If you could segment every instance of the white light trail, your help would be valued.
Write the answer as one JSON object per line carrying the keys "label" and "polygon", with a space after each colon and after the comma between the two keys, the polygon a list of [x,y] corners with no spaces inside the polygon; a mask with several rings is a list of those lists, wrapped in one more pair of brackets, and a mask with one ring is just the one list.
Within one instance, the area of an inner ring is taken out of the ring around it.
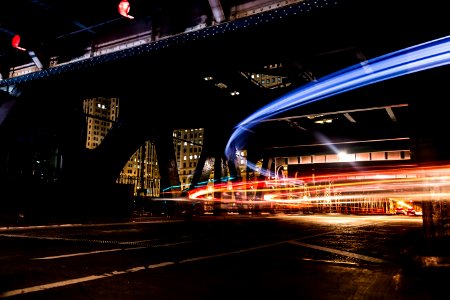
{"label": "white light trail", "polygon": [[[237,125],[228,142],[225,149],[225,153],[228,158],[232,158],[237,149],[243,149],[245,144],[244,137],[256,125],[265,119],[300,106],[310,103],[368,85],[389,79],[425,70],[446,65],[450,63],[450,35],[442,38],[423,43],[394,52],[369,60],[367,63],[370,67],[371,72],[367,72],[367,69],[358,64],[334,73],[299,88],[279,99],[263,107],[245,119]],[[249,167],[254,169],[255,165],[249,161]]]}

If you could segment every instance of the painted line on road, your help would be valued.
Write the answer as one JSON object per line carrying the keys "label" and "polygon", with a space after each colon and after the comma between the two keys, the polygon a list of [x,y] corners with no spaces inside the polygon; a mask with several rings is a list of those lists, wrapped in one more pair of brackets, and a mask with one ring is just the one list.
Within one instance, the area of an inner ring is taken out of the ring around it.
{"label": "painted line on road", "polygon": [[133,248],[120,248],[104,250],[93,251],[87,252],[83,252],[68,254],[54,256],[40,257],[36,258],[32,258],[32,260],[47,260],[63,258],[79,256],[95,254],[110,252],[123,251],[130,250],[145,249],[148,247],[135,247]]}
{"label": "painted line on road", "polygon": [[299,258],[302,260],[307,261],[322,262],[334,264],[343,265],[357,265],[357,263],[351,262],[343,262],[328,260],[311,259],[307,258]]}
{"label": "painted line on road", "polygon": [[[100,275],[94,275],[68,280],[26,288],[8,291],[0,294],[0,298],[4,298],[12,296],[30,293],[80,283],[124,274],[131,273],[148,269],[152,269],[176,264],[176,262],[163,262],[161,263],[153,264],[146,267],[144,266],[131,268],[123,271],[113,271],[109,273],[105,273]],[[333,253],[356,258],[373,262],[382,263],[386,261],[379,259],[362,255],[360,255],[349,252],[303,243],[293,240],[287,240],[259,246],[221,253],[213,255],[194,257],[178,261],[179,264],[227,256],[253,251],[283,244],[288,243]]]}
{"label": "painted line on road", "polygon": [[[54,256],[42,257],[36,258],[32,258],[32,260],[44,260],[55,259],[71,257],[78,256],[89,255],[103,253],[111,252],[124,251],[137,250],[150,248],[145,246],[140,246],[142,247],[122,248],[117,248],[113,249],[101,250],[86,252],[73,253]],[[190,241],[185,241],[187,242],[182,242],[170,243],[158,245],[153,245],[153,247],[167,247],[181,244],[190,243]]]}
{"label": "painted line on road", "polygon": [[174,262],[162,262],[164,263],[153,264],[146,267],[144,266],[132,268],[126,270],[120,271],[114,271],[109,273],[105,273],[100,275],[94,275],[68,280],[47,284],[30,287],[27,288],[8,291],[0,294],[0,298],[4,298],[13,296],[26,294],[34,292],[42,291],[54,288],[66,286],[80,283],[90,281],[101,279],[114,276],[137,272],[147,269],[152,269],[156,268],[163,267],[174,264]]}
{"label": "painted line on road", "polygon": [[218,257],[222,257],[231,255],[243,253],[247,252],[261,249],[278,245],[286,243],[288,241],[280,241],[282,242],[278,242],[254,247],[227,252],[213,255],[196,257],[192,258],[186,259],[179,261],[180,264],[190,262],[202,260],[214,258]]}
{"label": "painted line on road", "polygon": [[[13,290],[4,292],[0,294],[0,298],[4,298],[19,295],[35,292],[41,291],[64,286],[95,280],[114,276],[119,275],[141,271],[147,269],[152,269],[172,265],[177,263],[175,262],[163,262],[161,263],[153,264],[146,267],[144,266],[131,268],[123,271],[113,271],[109,273],[105,273],[100,275],[94,275],[68,280],[47,284],[41,285],[20,289]],[[190,258],[179,261],[178,263],[184,263],[220,257],[232,255],[261,249],[286,243],[287,241],[281,241],[256,247],[248,248],[229,252],[221,253],[214,255]]]}
{"label": "painted line on road", "polygon": [[0,237],[19,238],[33,239],[42,240],[46,240],[67,241],[72,242],[91,243],[104,244],[127,245],[137,245],[147,247],[147,248],[152,247],[164,247],[188,243],[193,241],[187,241],[170,243],[162,244],[149,244],[148,242],[159,240],[161,239],[148,240],[138,241],[128,241],[106,240],[91,239],[79,238],[72,238],[45,236],[31,236],[23,234],[0,234]]}
{"label": "painted line on road", "polygon": [[357,254],[351,252],[334,249],[331,248],[314,245],[300,242],[296,241],[289,241],[289,243],[301,246],[323,251],[341,255],[344,256],[355,258],[375,263],[386,263],[386,261],[381,259],[363,255]]}
{"label": "painted line on road", "polygon": [[43,225],[34,225],[12,226],[4,226],[0,227],[0,231],[19,230],[26,229],[24,230],[33,229],[51,228],[68,227],[99,227],[107,225],[122,225],[126,224],[130,225],[139,224],[162,223],[184,222],[184,220],[172,219],[160,219],[156,220],[136,221],[123,222],[105,223],[84,224],[82,223],[69,224],[65,224]]}

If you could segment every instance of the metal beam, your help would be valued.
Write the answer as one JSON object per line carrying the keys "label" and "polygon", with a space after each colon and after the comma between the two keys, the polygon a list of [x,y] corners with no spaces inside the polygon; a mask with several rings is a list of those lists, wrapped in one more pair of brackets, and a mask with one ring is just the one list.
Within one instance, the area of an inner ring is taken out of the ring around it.
{"label": "metal beam", "polygon": [[392,109],[392,107],[386,107],[385,109],[387,112],[392,121],[395,122],[397,121],[396,117]]}
{"label": "metal beam", "polygon": [[[392,119],[393,115],[394,121],[396,121],[396,119],[392,111],[393,106],[394,107],[407,107],[410,105],[408,104],[397,104],[395,105],[379,106],[363,108],[336,111],[328,112],[323,112],[312,114],[301,115],[286,117],[274,118],[262,120],[261,122],[277,121],[284,120],[288,120],[304,118],[308,118],[320,116],[324,116],[340,114],[348,114],[352,112],[359,112],[376,110],[385,109],[390,115]],[[388,112],[390,111],[391,113]],[[392,112],[392,117],[391,115]]]}
{"label": "metal beam", "polygon": [[349,113],[344,113],[344,115],[350,122],[355,123],[356,123],[356,120],[354,119],[353,118]]}
{"label": "metal beam", "polygon": [[210,7],[211,7],[215,22],[218,23],[222,23],[224,20],[225,22],[225,17],[223,9],[221,5],[220,0],[209,0]]}

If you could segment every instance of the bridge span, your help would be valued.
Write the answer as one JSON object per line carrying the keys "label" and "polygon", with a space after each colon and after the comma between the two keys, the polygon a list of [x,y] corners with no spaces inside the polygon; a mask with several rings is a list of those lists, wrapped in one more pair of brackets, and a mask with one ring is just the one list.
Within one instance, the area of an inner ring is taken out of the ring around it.
{"label": "bridge span", "polygon": [[[371,58],[449,34],[437,8],[408,6],[405,0],[393,5],[388,1],[311,1],[284,1],[279,7],[241,14],[234,10],[223,19],[217,13],[210,16],[210,23],[167,35],[145,30],[110,44],[100,43],[83,49],[82,54],[65,61],[62,57],[48,57],[48,66],[38,70],[32,65],[14,68],[0,82],[1,96],[0,101],[1,179],[5,184],[5,197],[29,204],[36,199],[45,199],[56,211],[73,210],[75,214],[82,214],[93,205],[93,212],[109,207],[122,211],[127,191],[116,186],[115,179],[126,161],[139,145],[150,138],[157,144],[162,190],[179,185],[171,133],[173,129],[203,127],[206,135],[201,160],[215,159],[214,176],[217,181],[228,171],[238,179],[240,175],[233,161],[228,161],[223,152],[234,127],[249,114],[301,86],[312,83],[331,73],[354,64],[364,65]],[[405,146],[414,153],[414,163],[424,163],[448,158],[442,139],[433,129],[446,117],[444,112],[427,105],[437,100],[442,89],[441,80],[448,72],[447,67],[434,72],[381,84],[305,107],[282,117],[316,115],[320,112],[337,115],[349,122],[327,130],[287,118],[280,118],[270,123],[249,142],[249,159],[298,156],[300,152],[319,144],[313,132],[322,132],[331,138],[343,137],[353,141],[366,139],[357,146],[368,145],[367,141],[392,140],[407,137],[411,143]],[[87,150],[81,137],[87,121],[80,104],[82,100],[98,96],[119,98],[121,102],[119,118],[101,145],[93,150]],[[11,172],[12,163],[25,164],[22,159],[31,146],[42,151],[50,146],[60,154],[62,166],[57,183],[39,184],[20,172]],[[271,89],[256,83],[248,74],[267,74],[283,78],[288,85]],[[200,163],[194,176],[193,185],[208,177]],[[366,112],[360,120],[348,118],[357,111]],[[386,150],[386,143],[370,143],[371,147]],[[432,14],[427,24],[416,22],[426,14]],[[378,107],[384,113],[382,117],[370,117]],[[75,203],[60,202],[69,195]],[[267,67],[278,63],[284,68],[272,69]],[[218,2],[210,1],[210,7],[217,7]],[[425,125],[417,126],[419,118]],[[429,149],[429,143],[439,147]],[[214,81],[204,81],[211,76]],[[324,151],[316,146],[315,151]]]}
{"label": "bridge span", "polygon": [[[271,10],[261,7],[257,13],[236,17],[237,11],[224,22],[219,22],[184,32],[148,41],[148,32],[115,42],[117,51],[112,51],[111,44],[85,55],[66,62],[54,63],[42,70],[30,69],[19,73],[20,67],[10,73],[11,77],[0,81],[0,87],[5,91],[3,111],[11,107],[5,104],[14,103],[14,107],[2,125],[5,132],[18,127],[42,127],[42,131],[49,130],[50,139],[56,138],[64,155],[64,178],[74,186],[82,186],[90,182],[98,188],[88,187],[90,195],[92,190],[106,191],[103,186],[113,183],[125,161],[142,142],[149,139],[163,140],[160,149],[173,149],[171,135],[167,135],[173,128],[194,127],[206,127],[211,134],[207,139],[204,154],[218,158],[222,162],[224,145],[235,124],[258,107],[267,103],[282,92],[276,90],[262,89],[241,75],[246,69],[252,71],[256,68],[255,61],[261,67],[259,58],[268,63],[279,61],[272,57],[279,52],[274,45],[288,34],[290,25],[282,24],[298,15],[303,15],[330,5],[325,2],[315,6],[303,1],[291,1]],[[80,100],[98,96],[104,97],[112,96],[121,99],[120,117],[100,147],[92,151],[82,150],[83,142],[79,138],[80,125],[85,121],[80,108]],[[162,176],[162,189],[179,185],[179,178],[169,166],[173,166],[173,151],[159,151],[160,169]],[[224,81],[221,89],[203,79],[207,76],[217,76],[217,81]],[[277,31],[267,44],[265,30]],[[239,97],[232,97],[229,92],[233,89],[239,90]],[[238,66],[243,63],[249,67],[239,70]],[[270,53],[265,59],[261,49]],[[4,139],[16,139],[6,133]]]}

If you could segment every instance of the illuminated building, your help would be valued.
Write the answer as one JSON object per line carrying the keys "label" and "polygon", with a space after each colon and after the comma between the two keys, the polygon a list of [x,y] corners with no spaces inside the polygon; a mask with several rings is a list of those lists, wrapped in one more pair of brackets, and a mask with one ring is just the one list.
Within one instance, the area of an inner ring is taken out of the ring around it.
{"label": "illuminated building", "polygon": [[[412,179],[418,180],[419,172],[406,168],[402,170],[402,166],[412,166],[410,149],[398,150],[346,153],[322,153],[307,155],[274,158],[273,163],[274,172],[272,178],[284,184],[290,180],[309,178],[309,180],[302,181],[301,187],[308,189],[307,197],[303,193],[299,199],[308,198],[312,202],[307,208],[318,212],[365,214],[394,214],[397,208],[413,208],[417,211],[421,211],[422,209],[419,201],[413,201],[411,187],[406,184]],[[396,188],[394,192],[382,186],[384,180],[395,181]],[[359,188],[362,186],[375,181],[373,190]],[[404,185],[400,185],[401,180],[405,181]],[[396,166],[395,171],[389,170]],[[294,198],[298,197],[289,195]]]}
{"label": "illuminated building", "polygon": [[204,135],[204,128],[197,128],[195,129],[177,129],[173,131],[173,136],[175,153],[180,180],[181,186],[181,190],[185,190],[190,186],[194,172],[196,168],[202,151]]}
{"label": "illuminated building", "polygon": [[144,145],[140,146],[138,150],[132,155],[120,173],[117,183],[122,184],[130,184],[134,186],[134,195],[139,196],[158,197],[160,194],[160,175],[157,162],[156,149],[155,144],[148,140]]}
{"label": "illuminated building", "polygon": [[[120,173],[119,177],[116,182],[120,184],[128,184],[133,185],[134,196],[159,196],[160,178],[157,161],[155,146],[151,141],[147,141],[137,149],[135,153],[130,158]],[[94,149],[99,146],[119,116],[119,98],[110,98],[98,97],[89,99],[83,100],[83,109],[86,116],[86,149]]]}
{"label": "illuminated building", "polygon": [[[283,63],[274,63],[276,64],[265,65],[261,71],[257,73],[253,72],[242,72],[242,75],[248,79],[253,83],[258,86],[262,88],[274,89],[277,88],[283,88],[287,87],[291,85],[290,78],[283,76],[279,76],[271,73],[275,73],[280,70],[284,68]],[[307,81],[312,81],[312,74],[310,79],[309,77]],[[303,76],[307,77],[305,74]]]}
{"label": "illuminated building", "polygon": [[117,120],[119,113],[119,98],[112,98],[96,97],[98,98],[85,99],[83,102],[83,110],[85,114],[87,127],[86,132],[86,149],[95,149],[103,140],[115,121]]}

